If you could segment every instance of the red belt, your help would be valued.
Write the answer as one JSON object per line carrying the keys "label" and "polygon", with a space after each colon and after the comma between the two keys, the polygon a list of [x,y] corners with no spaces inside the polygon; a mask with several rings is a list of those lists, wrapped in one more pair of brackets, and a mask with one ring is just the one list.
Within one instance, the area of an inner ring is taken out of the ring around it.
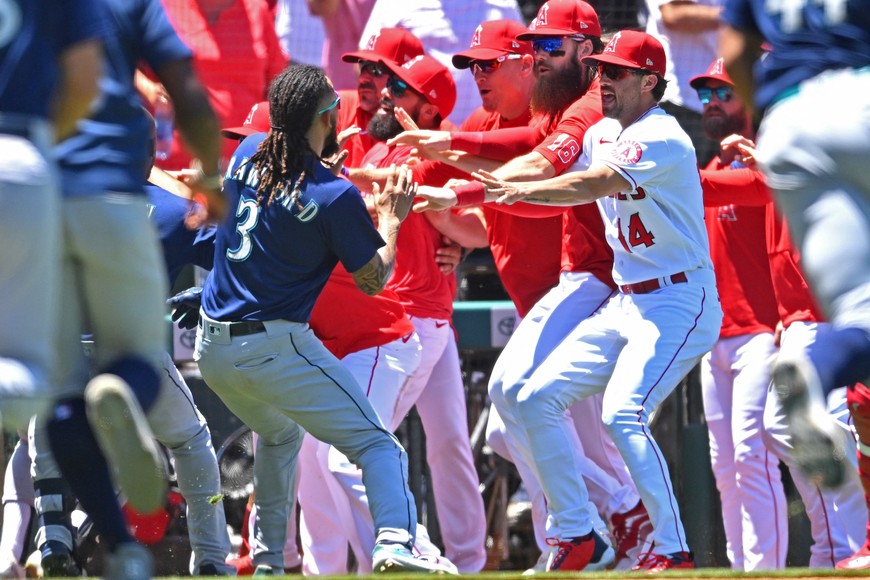
{"label": "red belt", "polygon": [[[627,285],[619,286],[619,290],[625,294],[644,294],[652,292],[661,288],[663,286],[658,278]],[[684,283],[688,281],[685,272],[681,272],[668,277],[671,283],[671,284]]]}

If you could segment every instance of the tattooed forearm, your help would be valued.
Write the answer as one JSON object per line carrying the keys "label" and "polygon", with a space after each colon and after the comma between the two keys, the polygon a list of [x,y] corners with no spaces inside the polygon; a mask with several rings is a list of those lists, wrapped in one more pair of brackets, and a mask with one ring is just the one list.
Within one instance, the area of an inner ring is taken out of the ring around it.
{"label": "tattooed forearm", "polygon": [[399,227],[399,222],[394,223],[380,222],[378,229],[387,244],[380,248],[367,264],[353,273],[354,280],[358,288],[369,295],[375,295],[383,290],[392,273],[395,260],[395,250]]}

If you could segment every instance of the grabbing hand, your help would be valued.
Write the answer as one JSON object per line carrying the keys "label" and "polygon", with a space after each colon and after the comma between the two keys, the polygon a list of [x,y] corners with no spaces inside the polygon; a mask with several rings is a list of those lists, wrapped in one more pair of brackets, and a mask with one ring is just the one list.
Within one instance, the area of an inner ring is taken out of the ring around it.
{"label": "grabbing hand", "polygon": [[199,321],[200,313],[202,287],[192,287],[177,294],[167,300],[167,304],[172,308],[171,313],[171,320],[178,325],[179,328],[187,330],[195,328]]}
{"label": "grabbing hand", "polygon": [[391,166],[392,172],[387,178],[385,185],[382,192],[377,182],[373,184],[373,193],[375,201],[375,206],[380,220],[396,218],[401,222],[406,218],[410,211],[412,203],[417,191],[417,185],[413,181],[411,170],[407,166],[403,165],[399,167]]}
{"label": "grabbing hand", "polygon": [[444,235],[442,238],[444,245],[436,249],[435,260],[442,274],[447,275],[455,271],[462,260],[463,249],[460,245]]}
{"label": "grabbing hand", "polygon": [[480,170],[471,174],[473,178],[483,184],[486,188],[488,194],[494,194],[498,196],[495,203],[504,204],[512,204],[521,200],[528,195],[528,192],[524,191],[521,183],[513,183],[500,180],[488,171]]}
{"label": "grabbing hand", "polygon": [[429,149],[436,151],[445,151],[450,149],[452,139],[450,133],[446,131],[408,130],[387,141],[387,146],[411,146],[421,150],[424,152]]}
{"label": "grabbing hand", "polygon": [[192,204],[191,210],[186,220],[186,225],[191,229],[195,229],[207,222],[217,223],[223,220],[228,210],[228,201],[222,189],[222,177],[218,174],[207,176],[201,172],[194,178],[186,182],[193,195],[193,200],[201,205],[204,211],[196,210],[196,204]]}
{"label": "grabbing hand", "polygon": [[416,193],[417,197],[423,199],[415,204],[413,208],[415,212],[432,211],[439,211],[447,209],[456,205],[457,201],[456,193],[452,189],[446,188],[438,188],[430,186],[419,186]]}

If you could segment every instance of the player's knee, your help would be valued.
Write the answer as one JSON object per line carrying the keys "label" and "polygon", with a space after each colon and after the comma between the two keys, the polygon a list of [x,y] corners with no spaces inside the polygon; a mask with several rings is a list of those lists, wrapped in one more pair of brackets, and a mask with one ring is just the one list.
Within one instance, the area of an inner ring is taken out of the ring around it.
{"label": "player's knee", "polygon": [[527,428],[532,425],[539,423],[550,423],[565,413],[565,407],[559,405],[557,398],[540,389],[528,389],[520,393],[516,400],[515,413]]}

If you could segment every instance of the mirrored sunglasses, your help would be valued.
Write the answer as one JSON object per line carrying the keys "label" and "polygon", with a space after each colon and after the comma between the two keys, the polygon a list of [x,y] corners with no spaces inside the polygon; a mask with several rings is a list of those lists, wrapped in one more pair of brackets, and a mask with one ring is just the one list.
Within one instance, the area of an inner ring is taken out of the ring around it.
{"label": "mirrored sunglasses", "polygon": [[523,57],[518,54],[508,54],[489,60],[473,60],[469,61],[469,67],[473,74],[485,73],[486,74],[496,71],[501,68],[504,62],[511,60],[521,59]]}
{"label": "mirrored sunglasses", "polygon": [[572,35],[572,36],[552,38],[544,38],[533,40],[532,43],[534,52],[542,51],[547,53],[551,53],[555,51],[559,51],[562,47],[565,38],[579,42],[586,39],[586,37],[582,35]]}
{"label": "mirrored sunglasses", "polygon": [[360,73],[366,73],[378,79],[388,73],[383,66],[378,63],[370,61],[359,61],[360,69]]}
{"label": "mirrored sunglasses", "polygon": [[395,76],[393,76],[388,79],[386,86],[394,97],[401,97],[411,88],[407,83]]}
{"label": "mirrored sunglasses", "polygon": [[713,89],[709,88],[702,88],[697,90],[697,92],[700,102],[705,105],[710,103],[714,94],[720,102],[729,102],[733,96],[733,90],[731,87],[724,86]]}
{"label": "mirrored sunglasses", "polygon": [[634,69],[612,65],[599,65],[598,70],[601,76],[614,81],[619,81],[631,74],[640,75],[653,74],[643,69]]}

